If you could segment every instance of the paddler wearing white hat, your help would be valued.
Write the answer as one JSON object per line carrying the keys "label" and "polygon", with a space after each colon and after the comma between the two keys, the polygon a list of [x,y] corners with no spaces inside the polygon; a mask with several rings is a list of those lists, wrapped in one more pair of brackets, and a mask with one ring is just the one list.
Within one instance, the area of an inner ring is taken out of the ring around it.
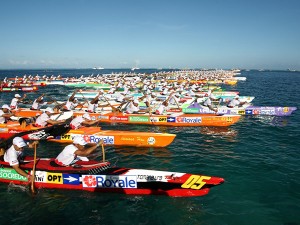
{"label": "paddler wearing white hat", "polygon": [[3,124],[7,122],[14,114],[9,111],[11,110],[10,107],[6,104],[2,105],[2,106],[0,110],[0,124]]}
{"label": "paddler wearing white hat", "polygon": [[73,142],[72,144],[66,146],[59,155],[55,158],[55,163],[61,166],[68,166],[73,164],[80,160],[83,161],[88,161],[90,160],[86,157],[88,156],[94,151],[95,151],[98,146],[103,142],[101,141],[96,144],[96,143],[89,144],[90,146],[86,147],[88,144],[86,141],[83,136],[79,135],[74,137]]}
{"label": "paddler wearing white hat", "polygon": [[22,156],[24,148],[25,147],[27,147],[32,148],[40,142],[36,141],[35,141],[31,143],[27,142],[26,144],[22,137],[14,137],[12,141],[12,145],[7,149],[4,150],[6,150],[4,154],[0,156],[1,160],[2,160],[9,163],[10,166],[19,174],[25,177],[27,177],[28,181],[30,182],[32,178],[30,174],[29,174],[19,167],[19,160],[20,156]]}
{"label": "paddler wearing white hat", "polygon": [[48,125],[49,124],[53,125],[58,124],[66,121],[64,120],[58,120],[60,121],[52,120],[50,118],[51,114],[54,114],[54,112],[52,108],[48,107],[47,107],[41,115],[37,117],[36,121],[35,122],[34,126],[39,127],[44,127]]}
{"label": "paddler wearing white hat", "polygon": [[75,117],[70,123],[70,127],[75,130],[81,128],[79,127],[87,126],[91,126],[100,122],[101,120],[102,119],[96,120],[92,120],[92,119],[88,113],[86,113],[81,116]]}
{"label": "paddler wearing white hat", "polygon": [[43,94],[34,100],[30,109],[33,110],[38,110],[43,106],[49,104],[50,104],[54,101],[50,102],[48,102],[44,101],[44,95],[46,94]]}
{"label": "paddler wearing white hat", "polygon": [[24,94],[22,98],[19,94],[15,94],[13,99],[11,100],[10,107],[12,109],[18,109],[18,103],[22,102],[26,97],[28,95]]}
{"label": "paddler wearing white hat", "polygon": [[233,98],[235,99],[233,99],[228,103],[227,107],[232,108],[237,107],[235,106],[239,107],[243,106],[246,102],[241,102],[239,96],[240,95],[237,95]]}

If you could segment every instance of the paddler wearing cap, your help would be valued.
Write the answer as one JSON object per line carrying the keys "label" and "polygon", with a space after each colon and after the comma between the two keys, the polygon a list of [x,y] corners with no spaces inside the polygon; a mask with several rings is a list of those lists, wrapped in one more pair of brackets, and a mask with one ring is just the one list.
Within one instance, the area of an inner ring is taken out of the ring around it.
{"label": "paddler wearing cap", "polygon": [[43,113],[39,116],[37,118],[35,122],[34,126],[39,127],[44,127],[48,125],[49,124],[53,125],[58,124],[66,121],[64,120],[57,121],[55,120],[51,120],[50,118],[51,114],[54,114],[54,112],[52,108],[49,107],[45,109]]}
{"label": "paddler wearing cap", "polygon": [[89,155],[99,146],[100,142],[98,144],[92,143],[90,147],[86,147],[87,143],[82,136],[75,136],[72,144],[66,146],[59,155],[55,158],[55,163],[61,166],[67,166],[71,165],[80,160],[83,161],[88,161],[90,160],[86,157]]}
{"label": "paddler wearing cap", "polygon": [[8,119],[9,121],[12,115],[13,116],[15,115],[9,111],[11,110],[10,107],[6,104],[2,105],[2,106],[0,110],[0,124],[4,124],[7,123]]}
{"label": "paddler wearing cap", "polygon": [[90,113],[92,113],[96,112],[97,106],[98,108],[98,103],[101,97],[99,96],[102,96],[104,93],[105,92],[101,89],[100,89],[97,95],[96,97],[95,95],[95,98],[88,102],[88,107],[86,111]]}
{"label": "paddler wearing cap", "polygon": [[0,160],[2,160],[9,163],[16,172],[21,175],[28,178],[28,181],[31,181],[31,175],[26,173],[26,172],[19,167],[19,161],[21,158],[23,154],[24,147],[34,148],[34,146],[40,142],[36,141],[35,141],[31,143],[25,143],[25,142],[22,137],[15,137],[13,140],[11,147],[6,150],[4,154],[5,155],[0,156]]}
{"label": "paddler wearing cap", "polygon": [[165,114],[169,105],[169,101],[171,97],[172,97],[175,92],[172,92],[165,101],[162,102],[156,110],[155,113],[157,115],[161,115]]}
{"label": "paddler wearing cap", "polygon": [[77,91],[78,90],[74,90],[73,94],[72,94],[64,105],[63,104],[62,110],[65,111],[69,111],[73,110],[77,107],[79,103],[78,104],[78,100],[79,99],[75,98],[75,95]]}
{"label": "paddler wearing cap", "polygon": [[233,99],[228,103],[227,107],[232,108],[236,107],[237,106],[239,107],[244,105],[246,102],[241,102],[239,98],[239,95],[237,95],[233,98],[235,99]]}
{"label": "paddler wearing cap", "polygon": [[217,113],[218,111],[218,109],[213,107],[212,101],[220,100],[214,96],[211,90],[208,90],[207,94],[206,95],[207,99],[202,103],[204,107],[205,106],[209,108],[209,109]]}
{"label": "paddler wearing cap", "polygon": [[33,110],[38,110],[43,106],[49,104],[50,104],[54,101],[50,102],[45,102],[44,99],[44,94],[42,94],[42,95],[38,97],[38,98],[34,100],[32,105],[30,109]]}
{"label": "paddler wearing cap", "polygon": [[22,98],[19,94],[15,94],[13,99],[11,100],[10,107],[12,109],[18,109],[18,103],[22,102],[26,97],[28,95],[24,94]]}
{"label": "paddler wearing cap", "polygon": [[137,99],[134,99],[130,100],[126,108],[126,111],[124,111],[128,114],[133,114],[144,113],[147,111],[145,110],[140,110],[139,107],[139,100]]}
{"label": "paddler wearing cap", "polygon": [[75,129],[74,130],[78,129],[83,126],[91,126],[100,122],[102,120],[98,119],[100,120],[92,120],[89,114],[87,113],[86,113],[81,116],[75,117],[70,123],[70,125],[71,129]]}

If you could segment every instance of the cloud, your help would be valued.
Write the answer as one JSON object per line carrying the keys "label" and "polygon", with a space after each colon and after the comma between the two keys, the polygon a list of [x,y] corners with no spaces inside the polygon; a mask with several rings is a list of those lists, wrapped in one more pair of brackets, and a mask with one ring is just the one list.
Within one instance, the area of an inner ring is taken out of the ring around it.
{"label": "cloud", "polygon": [[28,60],[9,60],[9,63],[12,65],[32,65],[33,63]]}

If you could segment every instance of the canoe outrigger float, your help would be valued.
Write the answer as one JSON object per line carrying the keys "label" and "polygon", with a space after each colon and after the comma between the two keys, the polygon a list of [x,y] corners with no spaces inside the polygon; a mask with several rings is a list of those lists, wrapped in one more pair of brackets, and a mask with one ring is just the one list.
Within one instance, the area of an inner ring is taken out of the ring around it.
{"label": "canoe outrigger float", "polygon": [[[37,188],[62,189],[80,190],[94,192],[108,192],[121,193],[131,195],[165,195],[175,197],[191,197],[207,195],[211,187],[224,183],[224,178],[208,176],[199,174],[195,174],[172,172],[152,170],[124,168],[111,167],[109,162],[87,161],[88,162],[79,161],[71,166],[64,167],[56,164],[53,159],[45,158],[38,158],[36,161],[34,186]],[[18,185],[28,185],[28,179],[20,175],[12,168],[6,162],[0,161],[0,182],[17,184]],[[32,174],[32,169],[34,165],[33,157],[25,157],[19,167]]]}

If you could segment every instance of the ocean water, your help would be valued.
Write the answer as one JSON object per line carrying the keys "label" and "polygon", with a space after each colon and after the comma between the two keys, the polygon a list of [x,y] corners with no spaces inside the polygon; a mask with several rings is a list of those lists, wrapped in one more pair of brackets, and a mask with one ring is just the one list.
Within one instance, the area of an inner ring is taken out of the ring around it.
{"label": "ocean water", "polygon": [[[164,196],[134,196],[106,193],[91,193],[75,191],[41,189],[34,198],[27,189],[12,185],[0,184],[0,224],[83,224],[96,225],[117,224],[164,225],[168,224],[181,225],[251,225],[255,224],[272,225],[300,225],[300,114],[298,110],[289,117],[272,117],[266,116],[244,117],[236,124],[227,128],[205,127],[167,127],[116,125],[103,125],[103,129],[115,129],[174,133],[178,135],[171,145],[165,148],[108,147],[106,157],[114,165],[127,167],[197,173],[225,178],[225,183],[211,189],[210,193],[204,197],[176,198]],[[240,95],[255,96],[254,105],[263,106],[295,106],[299,108],[299,102],[300,72],[280,71],[252,71],[242,71],[241,76],[247,77],[247,81],[239,81],[236,86],[227,86],[228,91],[234,89],[240,91]],[[75,76],[95,74],[96,70],[48,70],[21,71],[13,70],[7,71],[1,70],[0,75],[2,80],[5,76],[12,77],[27,74]],[[42,142],[38,149],[38,156],[54,157],[64,148],[61,144]],[[36,93],[28,93],[29,98],[33,98],[44,92],[62,99],[66,99],[66,93],[73,91],[65,87],[56,86],[52,87],[48,86]],[[0,93],[0,104],[9,103],[14,93]],[[100,73],[109,73],[113,70],[104,70]]]}

